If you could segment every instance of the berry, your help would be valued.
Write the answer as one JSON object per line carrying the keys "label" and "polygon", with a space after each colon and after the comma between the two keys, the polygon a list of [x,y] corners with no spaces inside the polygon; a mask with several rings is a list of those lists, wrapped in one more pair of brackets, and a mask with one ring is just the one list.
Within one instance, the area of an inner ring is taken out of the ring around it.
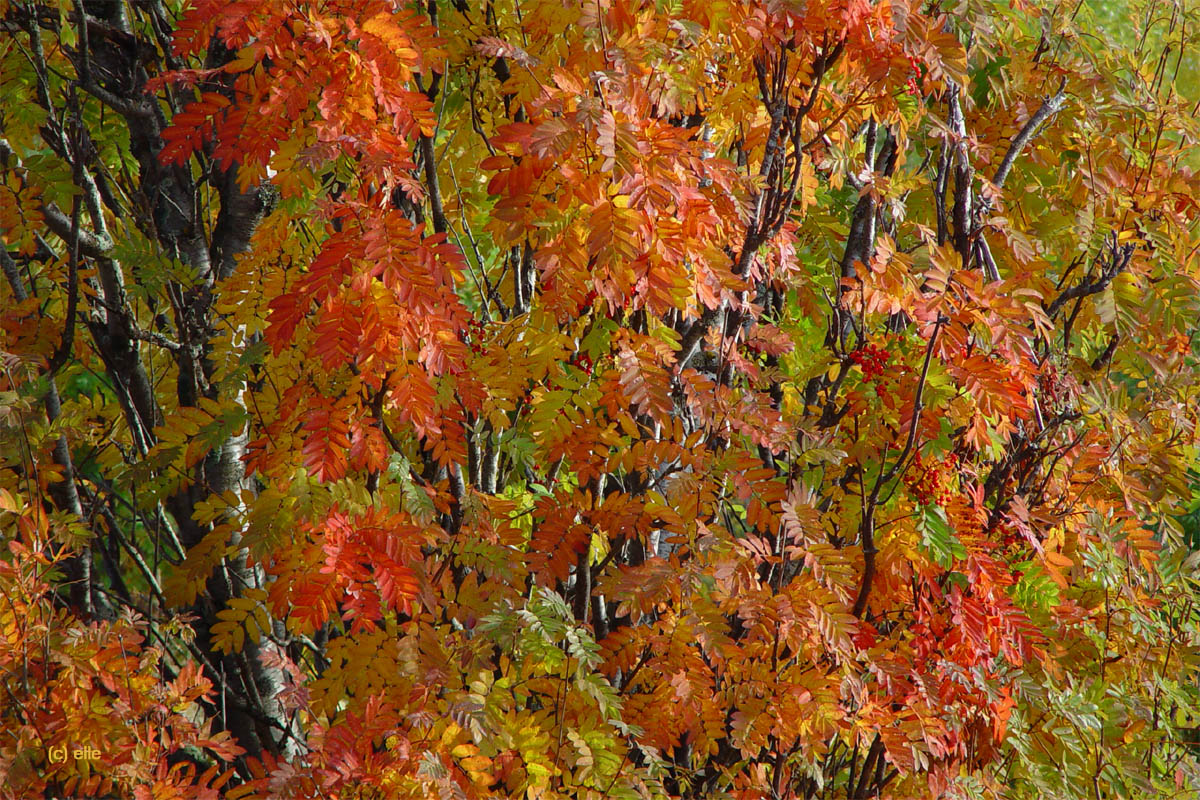
{"label": "berry", "polygon": [[912,74],[908,78],[906,84],[908,94],[915,96],[920,96],[923,85],[923,72],[921,64],[916,57],[908,54],[907,59]]}
{"label": "berry", "polygon": [[587,293],[583,300],[576,306],[576,316],[581,316],[584,312],[592,307],[599,294],[594,289],[590,289]]}
{"label": "berry", "polygon": [[890,357],[888,351],[871,344],[867,344],[849,354],[849,360],[860,366],[866,379],[871,380],[883,374],[886,365]]}
{"label": "berry", "polygon": [[953,497],[953,490],[945,483],[945,476],[953,472],[957,467],[958,461],[956,455],[952,453],[945,457],[940,464],[926,464],[918,452],[904,478],[906,487],[920,505],[936,504],[943,506],[947,505]]}
{"label": "berry", "polygon": [[587,374],[592,374],[594,366],[591,358],[585,353],[575,353],[568,361],[569,365],[573,366],[578,368]]}
{"label": "berry", "polygon": [[486,326],[483,321],[475,319],[471,319],[466,326],[464,339],[471,351],[478,355],[483,354],[487,351],[483,341],[486,334]]}

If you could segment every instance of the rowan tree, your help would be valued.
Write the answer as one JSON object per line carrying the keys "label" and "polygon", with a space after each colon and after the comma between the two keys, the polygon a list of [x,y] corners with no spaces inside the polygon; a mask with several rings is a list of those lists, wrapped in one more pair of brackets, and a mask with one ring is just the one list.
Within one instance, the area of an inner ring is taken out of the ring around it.
{"label": "rowan tree", "polygon": [[1200,220],[1194,42],[1200,11],[1186,3],[636,0],[235,0],[0,0],[0,267],[0,683],[0,796],[186,798],[1087,798],[1184,797],[1200,788],[1196,496]]}

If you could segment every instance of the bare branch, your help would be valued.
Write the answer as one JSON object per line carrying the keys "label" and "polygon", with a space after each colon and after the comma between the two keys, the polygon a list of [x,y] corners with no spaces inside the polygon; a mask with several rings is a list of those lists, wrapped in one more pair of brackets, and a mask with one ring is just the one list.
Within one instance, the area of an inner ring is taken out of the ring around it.
{"label": "bare branch", "polygon": [[[94,233],[80,229],[78,233],[79,251],[82,255],[96,259],[109,257],[113,248],[113,242],[107,234],[100,236]],[[73,241],[71,219],[52,202],[42,205],[41,210],[48,227],[65,242],[69,244]]]}
{"label": "bare branch", "polygon": [[76,322],[77,307],[79,294],[78,273],[80,238],[79,220],[81,208],[81,199],[78,195],[74,198],[71,219],[71,235],[69,239],[70,248],[68,266],[68,301],[64,333],[61,341],[51,358],[47,370],[50,375],[55,374],[67,360],[73,347]]}
{"label": "bare branch", "polygon": [[1100,276],[1093,280],[1084,280],[1060,293],[1045,309],[1047,314],[1052,318],[1059,312],[1064,305],[1072,300],[1079,299],[1101,292],[1111,283],[1113,279],[1127,268],[1134,252],[1134,247],[1131,243],[1117,247],[1117,234],[1113,233],[1110,238],[1109,263],[1102,271]]}
{"label": "bare branch", "polygon": [[968,135],[960,99],[961,88],[954,84],[949,91],[949,125],[954,138],[953,149],[954,194],[951,214],[953,225],[953,240],[954,246],[961,256],[964,268],[971,268],[971,257],[970,238],[972,222],[973,190],[972,186],[973,174],[967,145]]}
{"label": "bare branch", "polygon": [[998,189],[1003,187],[1016,159],[1036,133],[1043,123],[1060,110],[1066,99],[1065,78],[1060,82],[1060,88],[1055,95],[1044,100],[1039,108],[1023,127],[1013,140],[998,169],[992,182]]}

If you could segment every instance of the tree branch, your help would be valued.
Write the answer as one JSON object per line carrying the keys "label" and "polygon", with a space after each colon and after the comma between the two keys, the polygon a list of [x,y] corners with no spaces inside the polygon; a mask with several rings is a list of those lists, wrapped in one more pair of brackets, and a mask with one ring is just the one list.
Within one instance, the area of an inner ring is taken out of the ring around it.
{"label": "tree branch", "polygon": [[869,596],[875,571],[874,516],[880,492],[883,486],[895,477],[913,450],[923,409],[923,391],[926,384],[934,350],[941,328],[949,319],[939,315],[927,346],[922,369],[915,392],[913,412],[905,445],[901,453],[889,469],[885,471],[881,468],[867,500],[860,529],[860,535],[864,557],[864,573],[852,612],[855,617],[861,618]]}
{"label": "tree branch", "polygon": [[1056,94],[1051,97],[1044,99],[1040,107],[1026,123],[1011,143],[993,179],[992,183],[999,189],[1003,187],[1016,160],[1043,123],[1060,110],[1066,99],[1065,86],[1065,78],[1063,78]]}
{"label": "tree branch", "polygon": [[1072,300],[1080,299],[1102,291],[1122,272],[1127,268],[1134,251],[1134,245],[1128,244],[1118,247],[1116,232],[1110,235],[1109,263],[1096,280],[1084,280],[1060,293],[1045,309],[1049,317],[1054,318],[1064,305]]}
{"label": "tree branch", "polygon": [[[109,257],[113,248],[113,240],[106,234],[100,235],[81,229],[78,231],[79,251],[82,255],[96,259]],[[52,202],[41,206],[41,211],[48,228],[69,245],[73,240],[71,219]]]}

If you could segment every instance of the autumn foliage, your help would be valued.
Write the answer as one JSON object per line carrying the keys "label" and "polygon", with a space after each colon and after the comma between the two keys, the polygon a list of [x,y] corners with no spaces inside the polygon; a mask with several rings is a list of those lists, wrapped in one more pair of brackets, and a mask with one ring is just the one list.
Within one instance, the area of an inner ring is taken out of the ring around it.
{"label": "autumn foliage", "polygon": [[[1200,178],[1193,35],[1200,15],[1186,4],[705,0],[324,0],[0,1],[0,267],[0,797],[349,798],[1161,798],[1200,791],[1200,625],[1195,474],[1200,373]],[[54,758],[88,744],[99,756]]]}

